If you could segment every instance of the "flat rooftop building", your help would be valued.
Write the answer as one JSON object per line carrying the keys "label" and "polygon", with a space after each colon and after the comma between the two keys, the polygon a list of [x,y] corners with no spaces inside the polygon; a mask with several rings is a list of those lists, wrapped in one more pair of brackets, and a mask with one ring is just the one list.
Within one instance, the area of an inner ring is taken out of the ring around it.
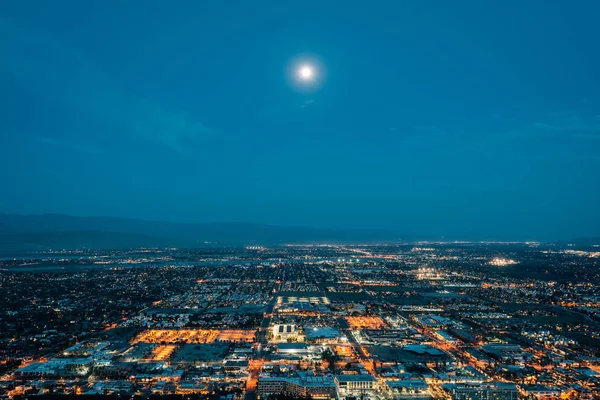
{"label": "flat rooftop building", "polygon": [[337,386],[339,391],[344,394],[358,393],[362,393],[375,390],[378,388],[377,381],[372,375],[368,374],[345,374],[341,375],[335,375],[335,382]]}
{"label": "flat rooftop building", "polygon": [[444,385],[443,388],[450,393],[452,400],[518,400],[518,391],[516,386],[514,383],[506,382],[485,382],[487,383],[475,384],[454,384]]}
{"label": "flat rooftop building", "polygon": [[337,394],[336,385],[332,377],[325,376],[323,377],[259,377],[257,385],[257,390],[260,396],[277,395],[282,393],[289,396],[300,397],[310,397],[316,399],[325,399],[336,398]]}

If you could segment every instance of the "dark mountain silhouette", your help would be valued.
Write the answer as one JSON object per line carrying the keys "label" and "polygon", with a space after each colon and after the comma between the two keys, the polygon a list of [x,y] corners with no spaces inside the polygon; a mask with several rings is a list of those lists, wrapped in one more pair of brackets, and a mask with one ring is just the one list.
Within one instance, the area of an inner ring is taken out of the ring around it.
{"label": "dark mountain silhouette", "polygon": [[278,244],[287,243],[330,242],[347,243],[382,241],[389,242],[394,241],[395,236],[390,232],[382,230],[359,230],[325,229],[306,227],[288,227],[249,223],[179,223],[130,219],[111,217],[79,217],[57,214],[35,215],[18,215],[0,214],[0,246],[6,250],[12,247],[27,248],[80,248],[115,248],[152,246],[199,247],[210,245]]}

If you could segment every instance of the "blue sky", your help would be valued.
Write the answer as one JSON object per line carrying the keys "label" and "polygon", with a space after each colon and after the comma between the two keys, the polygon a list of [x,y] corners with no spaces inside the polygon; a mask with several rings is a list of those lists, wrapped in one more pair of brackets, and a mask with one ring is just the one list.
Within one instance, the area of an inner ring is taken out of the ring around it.
{"label": "blue sky", "polygon": [[[0,6],[0,107],[0,178],[3,183],[0,212],[105,215],[178,221],[240,221],[324,227],[387,228],[405,235],[443,236],[457,238],[550,239],[600,235],[600,216],[600,54],[598,50],[600,3],[593,1],[482,1],[346,2],[254,2],[66,1],[54,2],[3,2]],[[305,59],[316,63],[320,83],[309,88],[296,83],[289,71]]]}

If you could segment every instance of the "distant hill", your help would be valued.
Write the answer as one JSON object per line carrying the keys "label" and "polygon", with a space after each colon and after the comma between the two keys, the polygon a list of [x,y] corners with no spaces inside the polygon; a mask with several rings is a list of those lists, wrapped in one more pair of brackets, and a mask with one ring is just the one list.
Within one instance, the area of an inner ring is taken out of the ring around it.
{"label": "distant hill", "polygon": [[287,227],[248,223],[179,223],[130,219],[111,217],[79,217],[57,214],[35,215],[20,215],[0,214],[0,248],[7,250],[11,249],[68,248],[118,248],[151,246],[182,247],[199,247],[210,245],[276,244],[291,243],[326,242],[348,243],[381,241],[390,242],[394,240],[394,236],[391,232],[380,230],[343,230],[306,227]]}
{"label": "distant hill", "polygon": [[180,240],[153,237],[144,235],[126,233],[110,232],[84,231],[73,231],[71,232],[54,232],[10,235],[0,235],[0,251],[22,251],[56,249],[81,249],[85,248],[100,249],[114,249],[148,247],[193,247],[191,241],[187,242]]}

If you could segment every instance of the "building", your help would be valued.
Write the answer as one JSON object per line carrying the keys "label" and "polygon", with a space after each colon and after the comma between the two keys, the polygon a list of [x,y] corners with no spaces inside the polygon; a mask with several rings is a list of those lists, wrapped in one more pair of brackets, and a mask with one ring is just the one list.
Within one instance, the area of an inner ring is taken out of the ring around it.
{"label": "building", "polygon": [[257,388],[258,394],[262,396],[283,394],[296,397],[310,397],[316,399],[327,399],[336,398],[337,394],[335,381],[330,377],[315,377],[311,376],[305,377],[261,377],[258,379]]}
{"label": "building", "polygon": [[373,391],[378,389],[377,381],[371,374],[345,374],[343,375],[335,375],[335,382],[341,396],[345,395],[362,394]]}
{"label": "building", "polygon": [[386,383],[389,388],[392,395],[394,399],[404,399],[408,398],[412,399],[419,398],[430,398],[431,394],[428,384],[422,378],[417,380],[387,380]]}
{"label": "building", "polygon": [[464,342],[471,343],[475,343],[477,342],[477,338],[475,337],[470,333],[462,329],[450,328],[448,332]]}
{"label": "building", "polygon": [[519,345],[511,344],[489,344],[482,346],[482,350],[496,359],[503,362],[513,361],[514,362],[523,362],[524,358],[524,353]]}
{"label": "building", "polygon": [[274,341],[278,342],[280,341],[285,342],[289,340],[297,340],[298,336],[298,329],[296,325],[290,324],[278,324],[273,326],[272,331],[272,337]]}
{"label": "building", "polygon": [[443,385],[444,389],[450,393],[452,400],[518,400],[518,391],[516,386],[514,383],[506,382],[485,382],[487,383],[475,384],[457,384]]}
{"label": "building", "polygon": [[434,336],[438,339],[444,342],[452,344],[456,344],[458,342],[456,338],[451,335],[447,332],[442,330],[438,330],[434,331]]}
{"label": "building", "polygon": [[343,336],[337,329],[329,327],[311,327],[306,329],[306,341],[318,343],[337,343]]}
{"label": "building", "polygon": [[306,356],[309,352],[309,346],[305,343],[281,343],[277,345],[277,353],[280,355],[295,355]]}
{"label": "building", "polygon": [[21,378],[44,378],[66,376],[84,376],[90,373],[94,362],[92,358],[79,358],[73,359],[65,358],[63,359],[52,359],[46,362],[38,362],[32,363],[15,371],[15,376]]}
{"label": "building", "polygon": [[80,342],[66,349],[63,353],[64,356],[74,357],[78,357],[82,358],[94,355],[110,346],[110,342]]}
{"label": "building", "polygon": [[547,399],[554,399],[558,398],[561,394],[561,392],[558,388],[541,385],[525,385],[520,387],[523,393],[529,398],[538,400]]}

